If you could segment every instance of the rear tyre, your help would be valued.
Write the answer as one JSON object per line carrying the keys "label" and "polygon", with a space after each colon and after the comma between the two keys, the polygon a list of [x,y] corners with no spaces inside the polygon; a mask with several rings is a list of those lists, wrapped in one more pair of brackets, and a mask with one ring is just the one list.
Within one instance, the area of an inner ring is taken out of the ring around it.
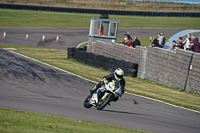
{"label": "rear tyre", "polygon": [[83,105],[84,105],[85,108],[91,108],[92,106],[89,102],[89,101],[92,96],[92,94],[88,95],[84,101]]}
{"label": "rear tyre", "polygon": [[106,105],[110,103],[112,96],[112,94],[108,94],[105,101],[101,102],[101,100],[100,98],[98,105],[97,103],[97,108],[98,110],[102,110]]}

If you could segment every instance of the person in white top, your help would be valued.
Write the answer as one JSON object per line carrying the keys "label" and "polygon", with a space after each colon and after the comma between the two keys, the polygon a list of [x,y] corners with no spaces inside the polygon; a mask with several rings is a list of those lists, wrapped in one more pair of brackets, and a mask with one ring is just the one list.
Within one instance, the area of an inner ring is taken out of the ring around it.
{"label": "person in white top", "polygon": [[191,39],[191,34],[189,32],[187,35],[187,38],[183,41],[184,49],[185,50],[189,50]]}
{"label": "person in white top", "polygon": [[158,42],[161,48],[162,47],[164,46],[164,36],[161,36],[161,33],[158,33]]}

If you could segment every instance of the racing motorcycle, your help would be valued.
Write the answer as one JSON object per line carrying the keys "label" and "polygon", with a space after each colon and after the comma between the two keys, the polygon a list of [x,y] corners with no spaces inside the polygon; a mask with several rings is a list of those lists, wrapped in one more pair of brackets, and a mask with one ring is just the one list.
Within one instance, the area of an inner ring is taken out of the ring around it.
{"label": "racing motorcycle", "polygon": [[113,80],[107,84],[103,85],[93,93],[89,94],[85,100],[83,104],[85,108],[91,108],[93,106],[97,108],[99,110],[101,110],[108,105],[110,105],[110,102],[116,98],[116,97],[121,96],[121,88],[120,83],[119,81],[115,81]]}

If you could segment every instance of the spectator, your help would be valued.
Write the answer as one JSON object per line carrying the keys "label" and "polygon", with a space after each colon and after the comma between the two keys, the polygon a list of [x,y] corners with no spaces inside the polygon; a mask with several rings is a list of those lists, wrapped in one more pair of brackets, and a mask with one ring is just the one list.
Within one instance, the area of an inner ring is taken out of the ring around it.
{"label": "spectator", "polygon": [[160,46],[161,47],[165,46],[164,45],[164,37],[160,35],[162,34],[160,33],[158,33],[158,43]]}
{"label": "spectator", "polygon": [[195,52],[194,51],[194,49],[195,45],[193,41],[191,41],[190,44],[189,51]]}
{"label": "spectator", "polygon": [[159,33],[161,34],[162,37],[163,35],[163,47],[164,47],[166,39],[165,38],[163,33]]}
{"label": "spectator", "polygon": [[132,41],[130,35],[125,34],[124,37],[124,41],[121,43],[127,46],[132,46]]}
{"label": "spectator", "polygon": [[177,44],[175,40],[172,41],[173,46],[173,50],[171,51],[176,51],[177,49],[178,44]]}
{"label": "spectator", "polygon": [[[100,23],[98,29],[98,35],[100,31],[100,36],[104,35],[103,34],[104,28],[102,24],[101,25],[100,27]],[[101,26],[101,31],[100,29]]]}
{"label": "spectator", "polygon": [[128,31],[127,36],[129,41],[130,39],[132,42],[132,39]]}
{"label": "spectator", "polygon": [[149,44],[153,47],[160,47],[156,38],[155,37],[151,37],[149,38],[151,43]]}
{"label": "spectator", "polygon": [[183,49],[183,44],[182,37],[179,37],[179,38],[178,48],[176,49]]}
{"label": "spectator", "polygon": [[194,47],[194,52],[200,53],[200,43],[198,42],[198,38],[194,38],[192,41],[193,41],[195,46]]}
{"label": "spectator", "polygon": [[131,45],[135,48],[138,44],[138,46],[141,46],[140,41],[138,38],[138,36],[137,38],[135,35],[134,40],[132,44],[134,45]]}
{"label": "spectator", "polygon": [[193,40],[195,37],[196,36],[191,36],[191,40]]}
{"label": "spectator", "polygon": [[183,42],[184,51],[185,50],[189,50],[190,43],[191,39],[191,34],[189,33],[188,32],[187,37]]}

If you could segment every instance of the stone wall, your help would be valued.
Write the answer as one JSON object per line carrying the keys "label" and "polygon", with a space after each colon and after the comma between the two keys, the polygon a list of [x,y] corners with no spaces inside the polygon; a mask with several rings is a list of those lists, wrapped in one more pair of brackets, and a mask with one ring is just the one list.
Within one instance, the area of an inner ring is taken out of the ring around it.
{"label": "stone wall", "polygon": [[118,59],[119,60],[123,60],[134,63],[138,64],[138,72],[137,74],[139,78],[140,76],[140,67],[142,62],[142,58],[143,50],[146,48],[138,46],[139,47],[135,47],[137,48],[129,47],[119,44],[115,43],[115,44],[106,43],[99,41],[95,41],[97,42],[89,42],[87,49],[87,52],[90,52],[95,54],[102,55],[109,57]]}
{"label": "stone wall", "polygon": [[175,52],[159,48],[153,47],[148,47],[147,51],[147,58],[145,72],[145,78],[152,81],[156,83],[163,84],[169,86],[173,86],[177,88],[184,89],[185,87],[188,74],[189,70],[190,63],[193,52],[185,51],[181,50],[177,50],[177,52]]}
{"label": "stone wall", "polygon": [[194,53],[191,63],[190,69],[187,81],[186,91],[190,91],[194,92],[198,94],[200,94],[200,53]]}
{"label": "stone wall", "polygon": [[179,49],[175,52],[167,50],[161,48],[151,47],[150,46],[147,48],[147,52],[145,60],[144,59],[144,52],[146,48],[142,47],[139,46],[135,48],[129,47],[119,44],[110,44],[98,41],[96,42],[89,42],[89,44],[87,50],[89,52],[114,58],[121,60],[123,60],[138,64],[138,68],[137,77],[141,77],[142,73],[144,73],[144,78],[145,78],[156,83],[174,87],[188,91],[191,91],[200,94],[200,53],[196,53],[188,51],[180,50]]}

